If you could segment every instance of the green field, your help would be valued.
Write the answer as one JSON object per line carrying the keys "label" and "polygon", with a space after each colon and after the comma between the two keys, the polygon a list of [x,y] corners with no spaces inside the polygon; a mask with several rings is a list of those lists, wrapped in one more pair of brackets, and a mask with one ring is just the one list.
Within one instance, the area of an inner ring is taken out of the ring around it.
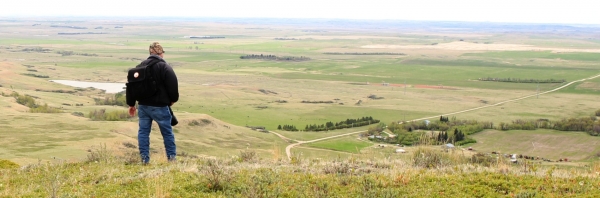
{"label": "green field", "polygon": [[340,138],[333,140],[326,140],[324,141],[307,144],[307,146],[318,148],[331,149],[331,150],[340,151],[351,153],[359,153],[362,149],[373,145],[374,144],[368,141],[355,139],[357,138],[353,136],[349,137]]}
{"label": "green field", "polygon": [[471,145],[475,150],[488,153],[494,151],[506,154],[521,154],[531,156],[537,156],[555,161],[559,159],[567,158],[574,161],[595,159],[600,152],[598,145],[598,137],[592,137],[585,133],[579,132],[562,132],[550,130],[546,130],[524,131],[520,130],[502,131],[491,130],[483,132],[474,135],[473,138],[477,140],[477,143]]}
{"label": "green field", "polygon": [[[481,78],[562,79],[570,82],[598,75],[600,42],[587,38],[595,35],[595,31],[579,30],[579,35],[566,38],[559,33],[532,28],[516,34],[481,31],[433,29],[410,25],[377,29],[339,24],[331,26],[315,24],[210,23],[205,21],[156,21],[149,26],[144,20],[122,21],[123,29],[106,28],[99,35],[58,35],[71,29],[50,28],[48,23],[38,26],[30,26],[37,21],[24,19],[11,22],[1,21],[0,42],[0,92],[9,94],[13,92],[35,96],[40,104],[61,108],[65,113],[53,114],[34,114],[10,97],[0,97],[0,145],[0,155],[23,164],[56,158],[78,161],[84,158],[89,148],[105,143],[114,150],[119,150],[125,142],[136,143],[136,120],[117,122],[96,122],[70,114],[74,112],[88,113],[96,109],[124,110],[124,107],[95,105],[94,98],[112,97],[99,90],[81,90],[47,81],[52,80],[74,80],[94,82],[125,82],[127,69],[133,67],[147,57],[147,45],[157,40],[166,48],[165,60],[174,67],[180,84],[180,100],[173,108],[183,124],[176,127],[180,151],[202,155],[228,157],[246,149],[255,149],[262,158],[284,159],[287,142],[274,135],[250,130],[245,126],[262,126],[275,131],[278,125],[293,125],[302,130],[307,125],[371,116],[385,123],[439,116],[494,104],[554,89],[563,84],[511,83],[477,81]],[[589,116],[600,107],[597,98],[600,93],[600,77],[577,83],[552,93],[453,115],[460,119],[475,119],[483,121],[508,122],[518,119],[558,119]],[[368,143],[354,139],[350,136],[305,145],[301,148],[292,148],[293,152],[305,152],[309,156],[368,155],[373,150]],[[291,139],[305,141],[364,130],[369,127],[363,127],[325,132],[277,132]],[[251,54],[309,57],[309,62],[277,61],[239,58]],[[92,19],[77,21],[55,19],[68,25],[91,27],[112,27],[112,21]],[[473,146],[485,150],[528,151],[529,147],[513,150],[505,144],[484,146],[480,142]],[[185,125],[197,119],[214,120],[211,125],[196,127]],[[331,53],[392,53],[405,55],[332,55]],[[188,35],[209,35],[226,37],[221,39],[189,39]],[[159,133],[153,133],[153,148],[162,151]],[[583,160],[588,158],[574,151],[559,154]],[[72,94],[39,91],[35,89],[76,91]],[[514,133],[516,143],[527,137],[527,133]],[[568,143],[556,142],[556,149],[571,147]],[[496,137],[490,132],[483,132],[476,138]],[[327,104],[310,104],[301,101],[333,101]],[[49,78],[37,78],[21,74],[49,75]],[[585,144],[595,152],[600,149],[599,145]],[[73,51],[74,55],[62,56],[59,51]],[[598,137],[582,138],[573,141],[592,141]],[[298,40],[274,40],[284,37]],[[43,52],[30,51],[39,48],[47,50]],[[371,99],[372,94],[382,99]],[[155,31],[166,28],[172,31]],[[79,107],[67,104],[84,104]]]}

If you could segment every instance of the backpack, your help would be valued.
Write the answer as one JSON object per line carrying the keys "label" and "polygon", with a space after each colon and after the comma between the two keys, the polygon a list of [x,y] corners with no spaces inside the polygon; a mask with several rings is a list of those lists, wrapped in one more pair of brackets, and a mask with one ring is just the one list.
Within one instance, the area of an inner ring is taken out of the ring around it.
{"label": "backpack", "polygon": [[139,66],[129,69],[127,77],[128,82],[126,84],[127,89],[130,90],[129,92],[136,101],[138,101],[154,96],[158,91],[158,83],[156,79],[154,79],[153,66],[161,60],[152,60],[147,65]]}

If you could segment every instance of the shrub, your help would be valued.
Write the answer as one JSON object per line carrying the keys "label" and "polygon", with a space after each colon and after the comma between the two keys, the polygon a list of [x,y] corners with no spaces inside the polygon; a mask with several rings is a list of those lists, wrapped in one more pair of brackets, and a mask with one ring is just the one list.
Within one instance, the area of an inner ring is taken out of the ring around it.
{"label": "shrub", "polygon": [[84,113],[80,112],[72,112],[71,114],[75,116],[81,117],[85,117]]}
{"label": "shrub", "polygon": [[0,169],[8,169],[19,168],[20,166],[18,164],[8,160],[0,159]]}
{"label": "shrub", "polygon": [[209,159],[204,166],[198,167],[201,172],[197,175],[200,177],[205,177],[208,181],[208,188],[212,191],[222,191],[226,185],[230,183],[233,177],[228,169],[223,168],[220,161],[213,159]]}
{"label": "shrub", "polygon": [[255,151],[247,150],[242,150],[241,152],[240,150],[239,160],[242,162],[256,162],[258,159],[258,157]]}
{"label": "shrub", "polygon": [[127,107],[128,106],[126,102],[126,97],[124,92],[118,92],[120,93],[116,93],[114,96],[110,97],[105,97],[104,99],[94,98],[96,105],[110,105],[123,106]]}
{"label": "shrub", "polygon": [[107,149],[105,144],[103,145],[101,144],[99,148],[90,149],[88,150],[87,161],[85,162],[109,162],[113,159],[112,155],[113,156],[111,152]]}
{"label": "shrub", "polygon": [[440,168],[453,165],[464,163],[464,157],[454,153],[453,151],[445,152],[440,150],[422,146],[419,146],[413,153],[412,160],[414,166],[425,168]]}
{"label": "shrub", "polygon": [[88,117],[92,120],[95,121],[125,121],[129,119],[129,112],[126,110],[122,110],[116,111],[106,112],[106,109],[102,109],[98,110],[95,110],[90,112]]}
{"label": "shrub", "polygon": [[483,154],[484,153],[478,153],[474,155],[469,159],[469,161],[470,163],[483,165],[484,166],[489,167],[498,162],[496,158],[492,156]]}

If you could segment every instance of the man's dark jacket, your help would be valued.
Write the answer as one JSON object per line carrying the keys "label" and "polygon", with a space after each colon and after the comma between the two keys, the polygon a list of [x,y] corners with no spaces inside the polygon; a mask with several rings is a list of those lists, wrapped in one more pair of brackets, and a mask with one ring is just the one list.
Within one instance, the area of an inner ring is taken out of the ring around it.
{"label": "man's dark jacket", "polygon": [[[154,96],[138,101],[138,104],[142,105],[159,107],[168,106],[173,102],[177,102],[179,98],[178,85],[177,77],[174,72],[172,67],[165,62],[160,56],[155,55],[151,55],[149,58],[136,67],[139,67],[145,65],[152,61],[157,59],[161,61],[152,66],[153,75],[158,83],[158,91]],[[129,106],[135,106],[135,100],[131,96],[129,88],[126,88],[126,101]]]}

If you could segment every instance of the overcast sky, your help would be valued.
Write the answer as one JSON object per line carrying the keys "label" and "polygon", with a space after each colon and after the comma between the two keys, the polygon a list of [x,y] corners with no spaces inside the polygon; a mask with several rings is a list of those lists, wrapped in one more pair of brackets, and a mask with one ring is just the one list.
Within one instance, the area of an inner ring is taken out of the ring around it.
{"label": "overcast sky", "polygon": [[166,16],[201,17],[259,17],[282,18],[335,18],[358,19],[388,19],[411,20],[514,22],[600,24],[600,2],[589,0],[442,0],[208,0],[104,0],[100,1],[78,0],[7,0],[2,3],[0,17],[23,16],[149,16],[155,17]]}

